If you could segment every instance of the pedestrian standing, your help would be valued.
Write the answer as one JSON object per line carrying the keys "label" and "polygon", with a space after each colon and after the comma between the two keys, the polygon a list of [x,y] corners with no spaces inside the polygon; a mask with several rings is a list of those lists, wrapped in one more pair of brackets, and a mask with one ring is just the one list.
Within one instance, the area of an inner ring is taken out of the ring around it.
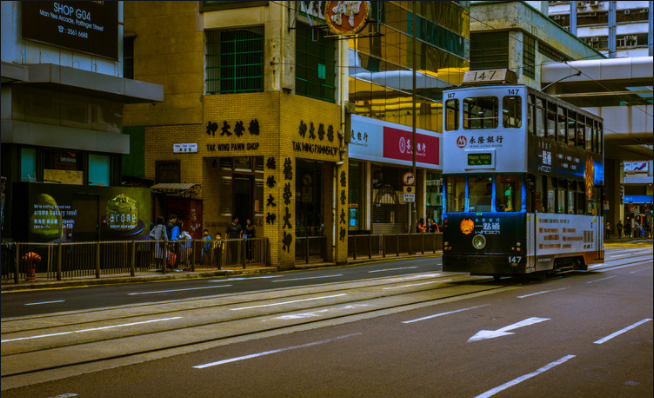
{"label": "pedestrian standing", "polygon": [[631,238],[631,234],[632,228],[631,221],[628,217],[626,224],[625,222],[625,237],[627,238]]}
{"label": "pedestrian standing", "polygon": [[[166,254],[166,250],[168,243],[168,236],[164,222],[164,218],[160,216],[157,219],[157,225],[151,230],[150,235],[151,239],[156,240],[154,251],[155,264],[157,268],[161,265],[161,269],[165,274],[166,260],[165,262]],[[165,243],[161,244],[162,239]]]}
{"label": "pedestrian standing", "polygon": [[618,234],[618,238],[621,238],[622,234],[623,227],[622,222],[620,219],[616,227]]}
{"label": "pedestrian standing", "polygon": [[607,221],[606,224],[606,229],[605,238],[608,239],[610,238],[611,226],[610,222]]}
{"label": "pedestrian standing", "polygon": [[192,238],[190,234],[186,231],[182,231],[178,237],[180,241],[179,245],[181,254],[180,252],[181,257],[180,262],[183,266],[184,270],[189,270],[192,256],[192,247],[191,249],[192,242]]}
{"label": "pedestrian standing", "polygon": [[255,227],[252,223],[250,219],[247,219],[245,228],[243,236],[246,241],[247,262],[252,263],[254,259],[254,248],[255,240],[254,242],[255,234]]}
{"label": "pedestrian standing", "polygon": [[218,270],[220,270],[222,266],[222,254],[223,246],[222,235],[219,233],[217,233],[213,244],[213,259],[212,264],[217,267]]}
{"label": "pedestrian standing", "polygon": [[201,264],[205,265],[209,265],[211,262],[211,248],[212,250],[211,238],[208,229],[204,229],[203,234],[202,241]]}
{"label": "pedestrian standing", "polygon": [[241,243],[240,240],[243,230],[238,217],[234,217],[232,223],[228,226],[227,230],[228,244],[227,249],[228,253],[231,253],[232,264],[238,264],[239,247]]}
{"label": "pedestrian standing", "polygon": [[640,230],[641,228],[641,227],[638,221],[635,221],[634,228],[634,238],[639,238],[641,234]]}
{"label": "pedestrian standing", "polygon": [[425,218],[420,218],[420,219],[417,226],[417,232],[420,233],[424,233],[426,230],[426,225],[424,219]]}

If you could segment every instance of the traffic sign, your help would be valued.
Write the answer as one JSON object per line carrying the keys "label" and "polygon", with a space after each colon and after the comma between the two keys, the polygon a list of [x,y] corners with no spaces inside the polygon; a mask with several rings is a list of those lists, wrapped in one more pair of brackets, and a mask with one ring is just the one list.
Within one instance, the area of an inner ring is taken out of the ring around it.
{"label": "traffic sign", "polygon": [[403,176],[403,181],[405,185],[414,185],[415,183],[415,175],[411,172],[406,172]]}

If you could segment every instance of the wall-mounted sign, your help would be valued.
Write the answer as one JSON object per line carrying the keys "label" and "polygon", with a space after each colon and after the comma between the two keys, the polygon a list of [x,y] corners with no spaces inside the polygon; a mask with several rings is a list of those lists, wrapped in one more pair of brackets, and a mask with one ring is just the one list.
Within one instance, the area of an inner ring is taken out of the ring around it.
{"label": "wall-mounted sign", "polygon": [[468,153],[468,166],[483,165],[492,165],[492,153]]}
{"label": "wall-mounted sign", "polygon": [[370,5],[368,1],[325,1],[323,11],[325,21],[332,32],[337,35],[352,35],[361,31],[366,25],[368,21],[370,12]]}
{"label": "wall-mounted sign", "polygon": [[90,1],[86,2],[70,1],[61,1],[55,2],[43,1],[20,2],[22,9],[22,31],[23,39],[41,42],[82,52],[106,57],[116,60],[118,59],[118,2],[108,1]]}
{"label": "wall-mounted sign", "polygon": [[173,148],[175,154],[182,153],[197,153],[198,151],[198,144],[196,143],[176,143]]}

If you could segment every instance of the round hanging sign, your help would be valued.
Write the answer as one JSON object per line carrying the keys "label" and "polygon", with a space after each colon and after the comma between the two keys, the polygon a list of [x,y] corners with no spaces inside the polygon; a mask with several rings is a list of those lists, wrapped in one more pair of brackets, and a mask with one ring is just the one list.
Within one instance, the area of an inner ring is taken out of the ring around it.
{"label": "round hanging sign", "polygon": [[370,1],[325,1],[323,12],[327,25],[334,34],[339,35],[352,35],[361,31],[366,25],[368,21],[370,12]]}

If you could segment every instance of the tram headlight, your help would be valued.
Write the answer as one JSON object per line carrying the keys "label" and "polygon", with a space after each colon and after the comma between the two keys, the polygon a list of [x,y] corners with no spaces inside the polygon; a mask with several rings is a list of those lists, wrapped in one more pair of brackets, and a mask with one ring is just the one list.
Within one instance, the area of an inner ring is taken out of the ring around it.
{"label": "tram headlight", "polygon": [[477,235],[473,237],[472,244],[475,249],[479,250],[483,249],[486,245],[487,241],[484,235]]}

